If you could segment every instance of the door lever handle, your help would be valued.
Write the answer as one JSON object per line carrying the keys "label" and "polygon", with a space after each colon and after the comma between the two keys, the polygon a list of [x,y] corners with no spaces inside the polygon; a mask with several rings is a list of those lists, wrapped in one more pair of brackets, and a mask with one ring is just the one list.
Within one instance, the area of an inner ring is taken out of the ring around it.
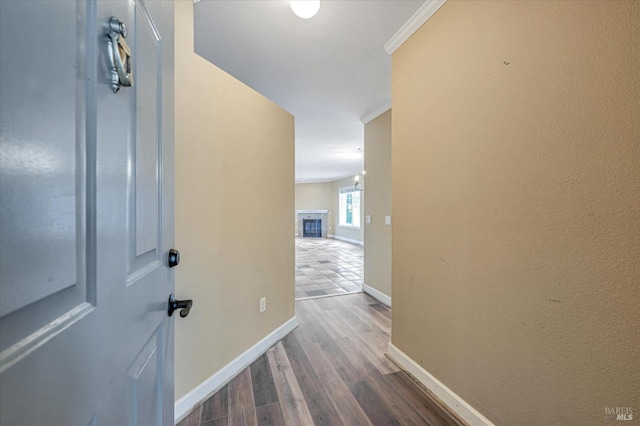
{"label": "door lever handle", "polygon": [[168,302],[168,316],[172,316],[175,310],[180,309],[180,317],[184,318],[184,317],[188,316],[193,305],[193,301],[190,299],[183,300],[179,300],[175,299],[174,294],[170,294]]}

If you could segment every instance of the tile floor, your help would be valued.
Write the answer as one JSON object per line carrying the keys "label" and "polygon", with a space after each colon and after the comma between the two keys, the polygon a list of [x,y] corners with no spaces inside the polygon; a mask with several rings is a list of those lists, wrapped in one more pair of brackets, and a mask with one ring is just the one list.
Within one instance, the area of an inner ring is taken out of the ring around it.
{"label": "tile floor", "polygon": [[331,295],[362,292],[363,279],[363,246],[326,238],[296,238],[296,277],[295,294],[296,300]]}

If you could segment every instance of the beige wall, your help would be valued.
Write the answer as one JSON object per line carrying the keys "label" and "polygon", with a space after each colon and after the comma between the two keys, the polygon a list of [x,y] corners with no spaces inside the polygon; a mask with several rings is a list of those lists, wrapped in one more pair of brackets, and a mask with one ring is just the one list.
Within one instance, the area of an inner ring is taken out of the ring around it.
{"label": "beige wall", "polygon": [[393,55],[393,314],[393,343],[496,424],[586,425],[604,423],[605,407],[634,407],[634,422],[640,414],[640,77],[640,2],[449,1]]}
{"label": "beige wall", "polygon": [[[333,182],[322,182],[318,183],[299,183],[295,185],[295,210],[308,210],[327,209],[330,213],[329,218],[328,233],[333,234],[334,225],[332,220],[334,213],[331,209],[333,208]],[[294,215],[294,220],[295,232],[298,233],[297,224],[297,219]]]}
{"label": "beige wall", "polygon": [[391,109],[365,125],[364,129],[366,184],[366,202],[364,214],[371,216],[371,223],[364,225],[364,236],[366,243],[364,247],[364,283],[391,297],[391,225],[385,225],[384,218],[391,215]]}
{"label": "beige wall", "polygon": [[[178,298],[193,298],[194,306],[188,318],[176,320],[176,399],[180,398],[294,315],[294,243],[293,239],[294,191],[294,121],[292,116],[271,102],[195,54],[193,50],[193,2],[176,1],[176,190],[176,243],[182,255],[182,262],[176,269],[176,294]],[[259,315],[259,298],[267,296],[267,311]]]}
{"label": "beige wall", "polygon": [[300,183],[295,185],[295,209],[331,209],[333,202],[333,186],[332,182],[323,182],[321,183]]}
{"label": "beige wall", "polygon": [[339,226],[339,189],[343,187],[352,187],[355,183],[355,175],[346,178],[337,180],[332,182],[333,190],[333,196],[332,198],[333,202],[331,210],[333,211],[332,217],[333,235],[355,241],[360,242],[364,242],[364,217],[363,208],[365,196],[365,191],[361,192],[361,222],[362,226],[358,229],[341,226]]}

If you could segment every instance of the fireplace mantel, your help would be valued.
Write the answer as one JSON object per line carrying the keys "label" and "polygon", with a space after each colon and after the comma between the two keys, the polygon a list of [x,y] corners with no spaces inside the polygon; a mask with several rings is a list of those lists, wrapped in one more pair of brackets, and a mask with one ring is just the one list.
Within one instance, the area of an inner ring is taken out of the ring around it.
{"label": "fireplace mantel", "polygon": [[327,209],[313,209],[311,210],[296,210],[296,213],[301,214],[328,214],[329,210]]}

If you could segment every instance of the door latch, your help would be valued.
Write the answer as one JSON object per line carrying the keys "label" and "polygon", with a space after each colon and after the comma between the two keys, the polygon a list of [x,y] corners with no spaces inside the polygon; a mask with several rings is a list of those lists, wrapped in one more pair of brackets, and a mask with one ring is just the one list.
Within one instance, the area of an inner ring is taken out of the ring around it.
{"label": "door latch", "polygon": [[173,296],[175,295],[171,294],[168,301],[168,316],[172,316],[175,310],[180,309],[180,317],[184,318],[184,317],[188,316],[189,312],[193,305],[193,301],[191,299],[183,300],[178,300]]}
{"label": "door latch", "polygon": [[109,21],[107,34],[108,42],[108,54],[111,67],[111,82],[113,93],[117,93],[121,86],[133,86],[132,55],[131,49],[125,39],[127,35],[126,26],[118,19],[112,16]]}

